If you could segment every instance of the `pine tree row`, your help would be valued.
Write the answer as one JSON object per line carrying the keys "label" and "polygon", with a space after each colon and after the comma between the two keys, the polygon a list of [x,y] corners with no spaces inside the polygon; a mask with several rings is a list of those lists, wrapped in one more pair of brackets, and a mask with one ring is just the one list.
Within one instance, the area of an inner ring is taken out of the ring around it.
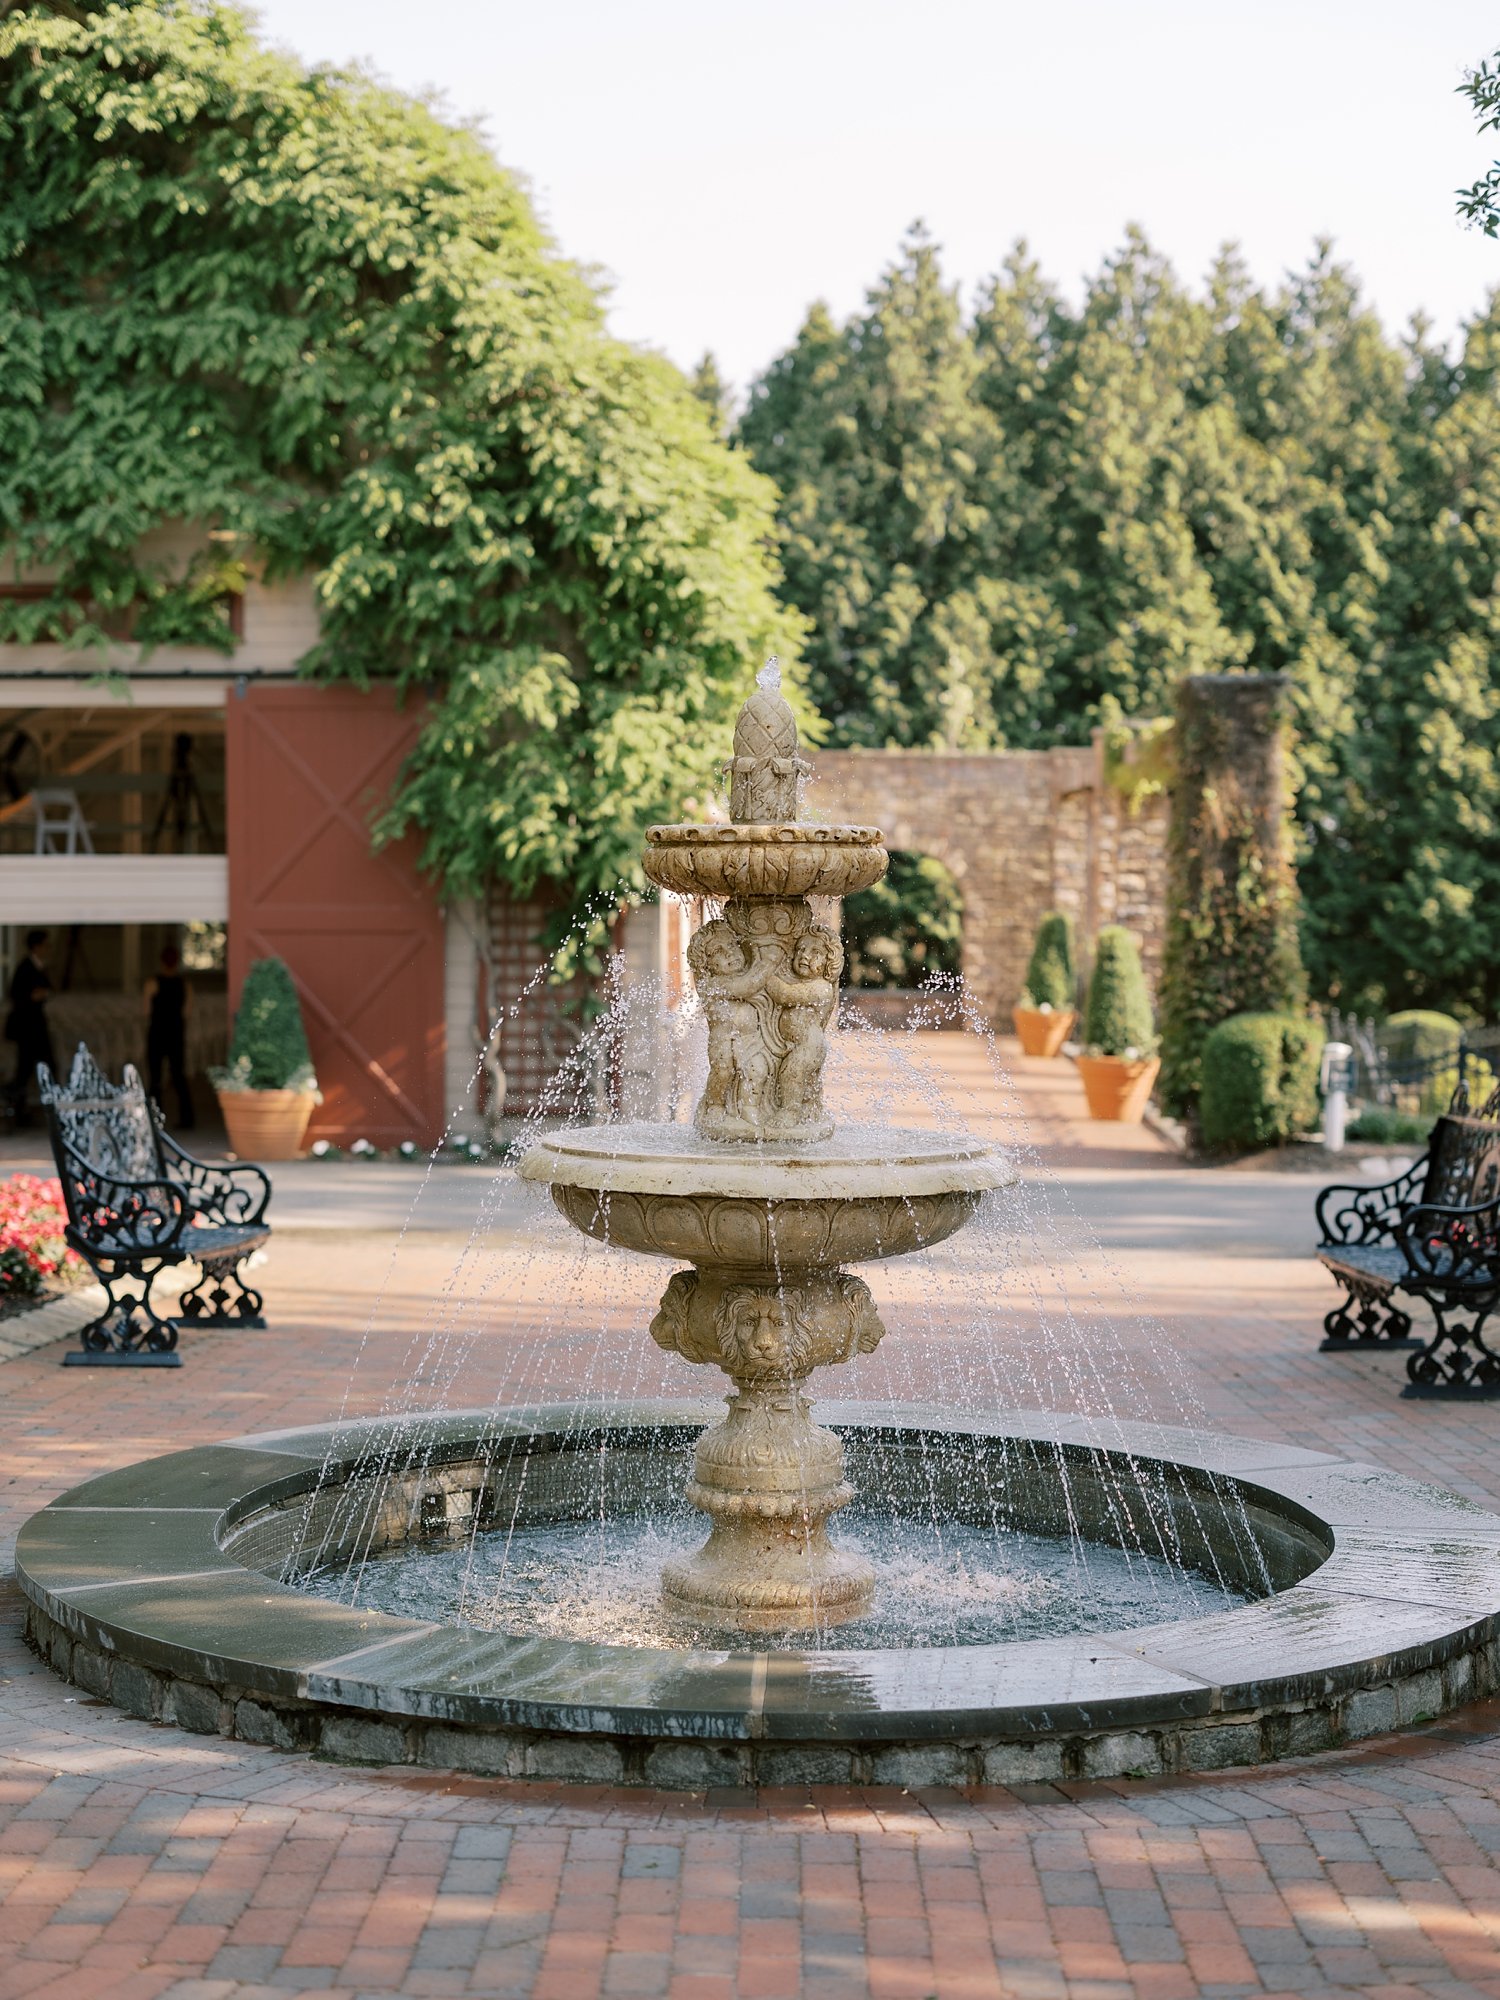
{"label": "pine tree row", "polygon": [[1364,1007],[1433,1001],[1493,1015],[1500,998],[1500,705],[1492,656],[1500,565],[1500,308],[1478,316],[1449,355],[1420,323],[1393,341],[1324,244],[1305,271],[1267,290],[1227,251],[1195,294],[1137,232],[1069,304],[1020,246],[967,316],[920,229],[847,325],[815,306],[790,350],[754,385],[738,436],[779,489],[786,600],[808,619],[808,683],[839,744],[988,748],[1079,742],[1101,718],[1165,713],[1180,675],[1213,670],[1288,671],[1295,681],[1304,944],[1315,992]]}

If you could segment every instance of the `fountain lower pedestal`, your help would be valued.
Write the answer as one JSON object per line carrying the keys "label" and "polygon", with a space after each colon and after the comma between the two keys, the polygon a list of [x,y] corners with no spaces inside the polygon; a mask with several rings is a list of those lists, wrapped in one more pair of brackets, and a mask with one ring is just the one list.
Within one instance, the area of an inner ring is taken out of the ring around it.
{"label": "fountain lower pedestal", "polygon": [[874,1570],[860,1556],[832,1544],[828,1519],[855,1496],[845,1477],[841,1440],[812,1421],[809,1402],[798,1387],[742,1383],[728,1400],[728,1415],[700,1437],[686,1497],[713,1522],[708,1542],[690,1558],[667,1565],[661,1578],[664,1603],[677,1615],[705,1625],[746,1630],[815,1630],[845,1622],[868,1609],[874,1590]]}
{"label": "fountain lower pedestal", "polygon": [[708,1267],[673,1274],[650,1330],[659,1345],[694,1362],[718,1364],[735,1382],[725,1419],[706,1430],[698,1444],[686,1498],[713,1522],[708,1542],[690,1558],[666,1566],[662,1598],[672,1612],[708,1626],[749,1630],[817,1630],[859,1616],[871,1603],[875,1577],[863,1559],[832,1544],[828,1520],[853,1498],[838,1437],[815,1424],[801,1386],[814,1367],[873,1350],[885,1332],[866,1284],[843,1270],[737,1271]]}

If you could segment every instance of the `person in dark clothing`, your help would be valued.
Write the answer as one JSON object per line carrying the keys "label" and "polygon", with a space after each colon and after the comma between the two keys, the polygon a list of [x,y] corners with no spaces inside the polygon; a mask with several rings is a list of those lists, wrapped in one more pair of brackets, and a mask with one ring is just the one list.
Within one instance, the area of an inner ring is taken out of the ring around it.
{"label": "person in dark clothing", "polygon": [[159,972],[146,986],[148,1092],[159,1105],[162,1100],[163,1068],[169,1071],[178,1106],[178,1128],[191,1129],[194,1123],[194,1110],[186,1068],[186,1026],[191,1004],[191,991],[181,969],[180,952],[170,944],[161,951]]}
{"label": "person in dark clothing", "polygon": [[29,1094],[38,1062],[45,1062],[55,1073],[56,1067],[45,1004],[52,990],[52,981],[46,969],[48,931],[36,928],[26,935],[26,954],[15,969],[8,988],[4,1033],[17,1046],[16,1062],[9,1093],[14,1120],[23,1125],[28,1121]]}

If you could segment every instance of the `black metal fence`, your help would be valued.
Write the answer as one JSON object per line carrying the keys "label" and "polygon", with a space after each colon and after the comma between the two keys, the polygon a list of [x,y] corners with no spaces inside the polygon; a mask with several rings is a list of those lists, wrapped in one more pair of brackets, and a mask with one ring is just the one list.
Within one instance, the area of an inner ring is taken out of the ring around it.
{"label": "black metal fence", "polygon": [[1348,1045],[1352,1054],[1338,1064],[1327,1064],[1324,1089],[1343,1088],[1352,1104],[1385,1108],[1416,1116],[1443,1110],[1461,1080],[1466,1084],[1471,1102],[1481,1104],[1500,1081],[1500,1027],[1482,1027],[1465,1030],[1456,1046],[1423,1058],[1395,1052],[1385,1043],[1381,1024],[1331,1010],[1328,1019],[1328,1040]]}

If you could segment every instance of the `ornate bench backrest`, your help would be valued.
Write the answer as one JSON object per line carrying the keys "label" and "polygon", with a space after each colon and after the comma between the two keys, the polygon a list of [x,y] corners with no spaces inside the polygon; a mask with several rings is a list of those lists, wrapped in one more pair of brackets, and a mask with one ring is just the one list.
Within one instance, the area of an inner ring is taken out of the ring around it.
{"label": "ornate bench backrest", "polygon": [[1461,1088],[1448,1112],[1437,1119],[1430,1142],[1427,1173],[1420,1199],[1422,1205],[1473,1206],[1491,1202],[1500,1197],[1500,1090],[1496,1091],[1478,1112],[1468,1111]]}
{"label": "ornate bench backrest", "polygon": [[125,1065],[120,1086],[111,1085],[83,1043],[79,1044],[66,1085],[55,1080],[45,1065],[38,1065],[40,1093],[59,1136],[83,1159],[110,1176],[128,1180],[151,1180],[161,1177],[162,1169],[155,1124],[144,1087],[133,1065]]}

